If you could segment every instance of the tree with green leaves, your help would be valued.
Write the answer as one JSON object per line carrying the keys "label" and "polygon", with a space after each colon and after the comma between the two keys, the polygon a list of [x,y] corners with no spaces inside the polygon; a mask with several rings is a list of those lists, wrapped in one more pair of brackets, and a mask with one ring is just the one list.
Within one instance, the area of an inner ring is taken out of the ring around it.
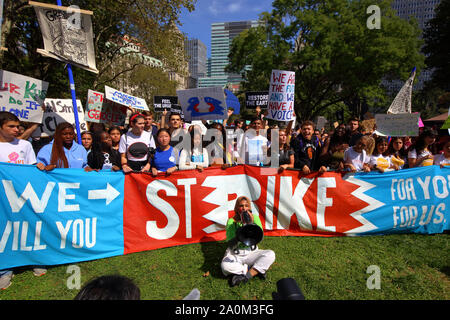
{"label": "tree with green leaves", "polygon": [[[163,92],[164,94],[175,93],[175,84],[170,82],[166,71],[183,72],[184,62],[180,57],[180,48],[184,41],[183,36],[174,26],[180,23],[179,17],[182,7],[192,11],[196,0],[80,0],[66,1],[62,0],[62,6],[76,5],[82,9],[93,11],[94,48],[96,53],[96,62],[99,73],[95,74],[79,68],[73,68],[77,95],[83,101],[87,95],[87,89],[103,91],[104,85],[113,85],[118,78],[129,81],[130,88],[140,86],[140,91],[146,90],[144,96],[148,99],[153,94]],[[69,83],[64,63],[42,56],[35,51],[39,48],[43,48],[43,43],[34,9],[28,4],[28,0],[5,0],[2,33],[2,43],[8,50],[1,56],[1,68],[13,72],[37,78],[49,82],[48,97],[63,98],[70,98]],[[162,61],[165,69],[149,67],[144,60],[132,57],[122,64],[117,62],[127,57],[120,51],[122,43],[117,40],[125,36],[137,39],[148,55]],[[39,0],[44,3],[56,4],[56,0]],[[107,45],[113,41],[117,46]]]}
{"label": "tree with green leaves", "polygon": [[[418,71],[422,68],[424,58],[420,51],[421,41],[419,37],[421,32],[415,21],[405,21],[396,16],[390,6],[391,0],[274,0],[272,13],[263,13],[260,18],[262,25],[245,31],[233,41],[229,57],[230,61],[226,71],[241,73],[244,80],[242,86],[243,90],[268,90],[271,70],[276,69],[295,71],[296,75],[295,98],[295,111],[299,120],[310,119],[325,114],[328,108],[343,105],[351,106],[351,110],[354,115],[361,116],[357,111],[366,103],[370,106],[385,104],[385,111],[389,106],[384,89],[381,85],[381,79],[407,79],[412,67],[416,66]],[[367,21],[372,15],[366,11],[370,5],[378,5],[381,13],[380,29],[369,29]]]}
{"label": "tree with green leaves", "polygon": [[442,0],[436,9],[434,18],[429,20],[424,31],[424,37],[425,44],[422,51],[427,55],[425,62],[428,68],[433,69],[432,79],[430,85],[434,87],[444,89],[442,90],[450,91],[450,20],[450,0]]}

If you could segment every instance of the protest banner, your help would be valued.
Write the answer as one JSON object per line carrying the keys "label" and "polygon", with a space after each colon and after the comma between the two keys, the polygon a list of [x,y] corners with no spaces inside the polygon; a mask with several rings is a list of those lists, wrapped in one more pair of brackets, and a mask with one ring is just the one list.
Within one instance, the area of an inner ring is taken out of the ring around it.
{"label": "protest banner", "polygon": [[[75,119],[74,112],[71,99],[52,99],[46,98],[44,104],[45,110],[43,116],[42,123],[38,127],[32,134],[32,137],[50,137],[54,135],[57,125],[62,122],[67,122],[72,123],[76,132]],[[81,101],[77,100],[77,112],[79,119],[80,119],[84,119],[83,115],[84,113]],[[80,133],[84,131],[88,130],[86,122],[83,120],[80,123]]]}
{"label": "protest banner", "polygon": [[122,105],[128,107],[140,110],[144,110],[149,111],[149,109],[145,100],[141,98],[135,97],[131,95],[122,92],[113,88],[106,86],[105,87],[105,98],[114,102]]}
{"label": "protest banner", "polygon": [[193,243],[224,240],[226,221],[233,216],[234,203],[239,196],[247,196],[251,201],[252,212],[260,217],[266,236],[355,236],[412,233],[427,234],[440,233],[450,228],[450,199],[449,195],[450,169],[431,166],[381,173],[376,172],[349,174],[335,172],[315,173],[299,177],[298,171],[285,170],[281,175],[276,169],[241,165],[224,170],[219,167],[209,167],[200,172],[193,170],[177,171],[167,177],[163,172],[157,177],[134,173],[125,175],[121,172],[86,172],[82,169],[55,169],[51,174],[40,171],[34,166],[0,163],[0,260],[0,269],[29,265],[51,265],[69,263]]}
{"label": "protest banner", "polygon": [[178,103],[178,97],[176,96],[154,96],[154,109],[155,111],[159,111],[170,110],[173,105],[177,105]]}
{"label": "protest banner", "polygon": [[104,94],[102,93],[91,90],[88,90],[88,98],[85,112],[84,116],[86,121],[90,122],[101,123],[105,123],[113,125],[120,126],[124,125],[125,120],[127,115],[127,108],[116,104],[111,101],[104,99]]}
{"label": "protest banner", "polygon": [[268,104],[268,113],[266,118],[281,121],[291,121],[294,116],[295,79],[295,72],[279,70],[272,70],[270,81]]}
{"label": "protest banner", "polygon": [[397,114],[376,114],[375,119],[377,128],[376,130],[379,135],[399,137],[410,136],[418,136],[419,132],[419,113],[399,113]]}
{"label": "protest banner", "polygon": [[268,96],[269,92],[267,91],[260,91],[256,92],[247,92],[245,93],[246,99],[246,108],[249,109],[254,109],[259,106],[262,109],[266,109],[268,106]]}
{"label": "protest banner", "polygon": [[197,120],[213,120],[226,119],[227,117],[226,101],[223,87],[208,87],[210,88],[205,88],[181,90],[177,90],[178,99],[183,111],[186,121]]}
{"label": "protest banner", "polygon": [[66,7],[43,3],[29,1],[29,4],[33,6],[35,10],[44,42],[44,49],[38,49],[37,52],[45,56],[53,58],[66,63],[70,63],[86,70],[97,73],[95,58],[94,43],[94,38],[91,18],[93,11],[82,10],[75,6]]}
{"label": "protest banner", "polygon": [[48,82],[43,81],[4,70],[0,70],[0,111],[8,111],[15,114],[21,121],[37,123],[42,123],[43,112],[41,105],[42,106],[47,93],[48,86]]}

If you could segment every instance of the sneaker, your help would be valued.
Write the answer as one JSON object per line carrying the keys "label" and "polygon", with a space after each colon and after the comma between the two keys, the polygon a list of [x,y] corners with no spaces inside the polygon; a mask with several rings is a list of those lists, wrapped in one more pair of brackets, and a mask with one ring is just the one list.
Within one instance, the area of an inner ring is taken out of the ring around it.
{"label": "sneaker", "polygon": [[45,275],[47,271],[47,269],[43,268],[33,268],[33,274],[38,277],[41,276]]}
{"label": "sneaker", "polygon": [[233,287],[239,285],[241,283],[246,283],[248,280],[246,276],[244,275],[233,275],[230,282],[231,287]]}
{"label": "sneaker", "polygon": [[12,284],[11,280],[14,275],[13,272],[8,272],[0,277],[0,287],[2,290],[6,289]]}

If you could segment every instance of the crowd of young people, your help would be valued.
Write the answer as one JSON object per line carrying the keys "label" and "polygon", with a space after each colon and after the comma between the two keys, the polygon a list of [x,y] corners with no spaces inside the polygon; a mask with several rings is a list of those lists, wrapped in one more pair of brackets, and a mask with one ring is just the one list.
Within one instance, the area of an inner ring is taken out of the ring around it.
{"label": "crowd of young people", "polygon": [[[41,171],[50,171],[56,168],[82,168],[86,171],[100,171],[147,172],[155,177],[162,173],[168,175],[177,170],[202,170],[211,166],[219,166],[225,169],[230,165],[247,164],[262,166],[277,166],[280,172],[287,169],[296,169],[302,174],[331,171],[367,172],[372,171],[384,172],[431,165],[450,166],[450,140],[448,134],[440,136],[433,128],[421,128],[419,137],[393,137],[377,136],[372,128],[361,127],[358,119],[352,119],[346,124],[338,124],[330,131],[316,130],[314,122],[304,121],[293,128],[291,121],[281,128],[276,125],[269,126],[266,120],[259,113],[251,120],[238,119],[229,125],[228,119],[218,122],[197,121],[185,124],[180,114],[163,112],[160,122],[154,122],[154,113],[146,111],[132,113],[127,120],[128,126],[122,127],[91,123],[89,131],[82,132],[80,144],[76,140],[75,129],[71,124],[64,122],[58,125],[53,136],[48,139],[36,140],[31,138],[31,130],[20,130],[21,123],[14,114],[0,111],[0,162],[34,165]],[[11,284],[12,270],[2,270],[0,274],[0,288],[6,288]],[[35,268],[35,275],[45,274],[45,268]]]}

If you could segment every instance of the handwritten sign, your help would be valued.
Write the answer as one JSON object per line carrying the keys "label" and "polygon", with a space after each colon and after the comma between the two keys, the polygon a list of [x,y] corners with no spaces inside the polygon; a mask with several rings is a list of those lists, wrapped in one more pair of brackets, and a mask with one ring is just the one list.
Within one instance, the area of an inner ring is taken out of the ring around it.
{"label": "handwritten sign", "polygon": [[107,99],[122,105],[128,107],[140,110],[145,110],[149,111],[149,109],[145,100],[141,98],[135,97],[131,95],[122,92],[110,87],[106,86],[105,87],[105,93],[106,99]]}
{"label": "handwritten sign", "polygon": [[181,90],[177,90],[177,95],[185,117],[185,121],[198,120],[212,120],[227,119],[227,112],[226,108],[227,106],[224,91],[222,87],[209,87],[207,88]]}
{"label": "handwritten sign", "polygon": [[33,6],[36,13],[44,43],[44,49],[38,49],[37,52],[45,56],[53,58],[60,61],[73,64],[79,67],[92,72],[97,73],[95,58],[94,41],[94,36],[91,18],[93,11],[81,10],[73,6],[70,7],[56,6],[48,4],[30,1],[29,4]]}
{"label": "handwritten sign", "polygon": [[272,73],[270,81],[268,105],[268,113],[267,118],[279,121],[288,121],[292,120],[294,113],[295,80],[295,72],[279,70],[272,70]]}
{"label": "handwritten sign", "polygon": [[267,108],[268,104],[268,91],[261,91],[257,92],[247,92],[245,93],[246,97],[246,108],[249,109],[254,109],[258,106],[261,108]]}
{"label": "handwritten sign", "polygon": [[8,111],[15,114],[21,121],[37,123],[42,123],[43,111],[41,106],[44,102],[48,87],[48,82],[43,81],[4,70],[0,70],[0,111]]}
{"label": "handwritten sign", "polygon": [[88,97],[85,114],[84,116],[86,121],[98,123],[105,123],[120,126],[124,124],[127,113],[127,108],[114,103],[104,98],[104,94],[93,90],[88,90]]}
{"label": "handwritten sign", "polygon": [[401,113],[399,114],[376,114],[375,116],[377,131],[383,135],[388,136],[398,137],[411,136],[418,136],[419,130],[419,113]]}
{"label": "handwritten sign", "polygon": [[[32,137],[50,137],[54,135],[57,125],[62,122],[67,122],[71,123],[76,131],[74,112],[72,103],[72,99],[45,99],[44,105],[45,109],[42,122],[40,126],[32,133]],[[77,100],[77,107],[78,117],[80,120],[80,128],[81,132],[87,130],[87,125],[83,118],[84,111],[80,100]]]}

